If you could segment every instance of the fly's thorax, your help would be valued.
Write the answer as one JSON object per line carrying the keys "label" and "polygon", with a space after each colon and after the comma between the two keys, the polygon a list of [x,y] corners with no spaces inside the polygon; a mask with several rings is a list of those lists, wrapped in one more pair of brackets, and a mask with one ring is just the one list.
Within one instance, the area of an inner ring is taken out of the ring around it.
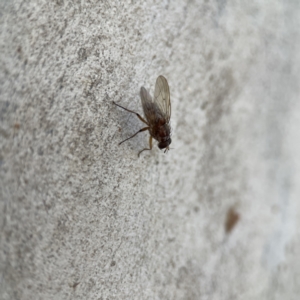
{"label": "fly's thorax", "polygon": [[164,125],[158,126],[158,125],[150,127],[150,133],[154,139],[155,139],[159,142],[163,142],[167,141],[170,137],[171,130],[169,125],[168,123],[164,123]]}

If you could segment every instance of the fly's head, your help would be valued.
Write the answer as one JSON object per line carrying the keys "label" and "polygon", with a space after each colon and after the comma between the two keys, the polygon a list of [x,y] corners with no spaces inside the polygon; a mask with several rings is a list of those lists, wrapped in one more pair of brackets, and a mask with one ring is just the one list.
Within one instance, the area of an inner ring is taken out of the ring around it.
{"label": "fly's head", "polygon": [[160,150],[161,149],[165,149],[165,153],[168,149],[169,151],[169,145],[170,145],[172,141],[170,137],[167,139],[167,140],[159,142],[158,146]]}

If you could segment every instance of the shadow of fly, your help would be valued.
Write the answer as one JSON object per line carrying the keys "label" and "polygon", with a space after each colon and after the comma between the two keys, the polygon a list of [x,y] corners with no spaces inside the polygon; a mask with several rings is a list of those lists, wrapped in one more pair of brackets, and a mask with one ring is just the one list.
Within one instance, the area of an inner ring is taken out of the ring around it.
{"label": "shadow of fly", "polygon": [[144,148],[138,153],[138,157],[143,151],[152,149],[152,140],[153,138],[158,141],[158,149],[165,149],[165,153],[169,150],[169,146],[171,143],[171,139],[170,135],[171,131],[170,125],[171,109],[170,95],[169,86],[166,78],[160,75],[156,81],[154,96],[154,101],[147,90],[141,86],[140,95],[145,118],[141,117],[141,115],[118,104],[114,102],[113,103],[117,106],[131,113],[134,113],[141,121],[147,125],[147,126],[141,129],[133,135],[119,143],[119,145],[135,136],[139,133],[148,130],[150,135],[149,140],[149,148]]}

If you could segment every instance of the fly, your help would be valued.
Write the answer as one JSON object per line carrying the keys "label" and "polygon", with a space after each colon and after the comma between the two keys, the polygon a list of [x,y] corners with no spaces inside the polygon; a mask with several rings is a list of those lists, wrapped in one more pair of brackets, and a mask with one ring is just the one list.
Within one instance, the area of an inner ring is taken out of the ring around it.
{"label": "fly", "polygon": [[141,117],[141,115],[120,105],[113,102],[114,104],[127,111],[135,114],[141,121],[147,125],[147,126],[141,129],[133,135],[119,143],[119,145],[135,136],[139,133],[148,130],[150,135],[149,140],[149,148],[144,148],[138,153],[138,157],[143,151],[152,149],[152,140],[153,138],[158,141],[158,149],[165,149],[164,153],[169,150],[169,146],[171,143],[171,136],[170,138],[171,130],[170,123],[171,111],[171,107],[169,86],[166,78],[160,75],[156,80],[154,96],[154,101],[147,90],[141,86],[140,95],[145,118]]}

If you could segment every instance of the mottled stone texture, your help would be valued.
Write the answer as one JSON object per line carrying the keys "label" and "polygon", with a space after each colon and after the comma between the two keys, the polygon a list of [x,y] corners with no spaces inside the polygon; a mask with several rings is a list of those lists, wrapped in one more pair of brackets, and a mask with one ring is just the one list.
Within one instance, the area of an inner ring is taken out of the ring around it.
{"label": "mottled stone texture", "polygon": [[[283,0],[237,1],[214,0],[210,1],[88,1],[52,0],[31,1],[1,0],[0,5],[0,291],[0,300],[59,299],[197,299],[222,300],[243,299],[298,300],[300,292],[300,98],[300,2]],[[113,105],[113,101],[142,113],[138,90],[143,85],[153,94],[155,80],[162,73],[170,83],[172,106],[172,149],[166,155],[155,146],[151,152],[144,152],[138,160],[137,154],[148,142],[147,133],[143,133],[118,147],[118,143],[144,126],[137,118]]]}

